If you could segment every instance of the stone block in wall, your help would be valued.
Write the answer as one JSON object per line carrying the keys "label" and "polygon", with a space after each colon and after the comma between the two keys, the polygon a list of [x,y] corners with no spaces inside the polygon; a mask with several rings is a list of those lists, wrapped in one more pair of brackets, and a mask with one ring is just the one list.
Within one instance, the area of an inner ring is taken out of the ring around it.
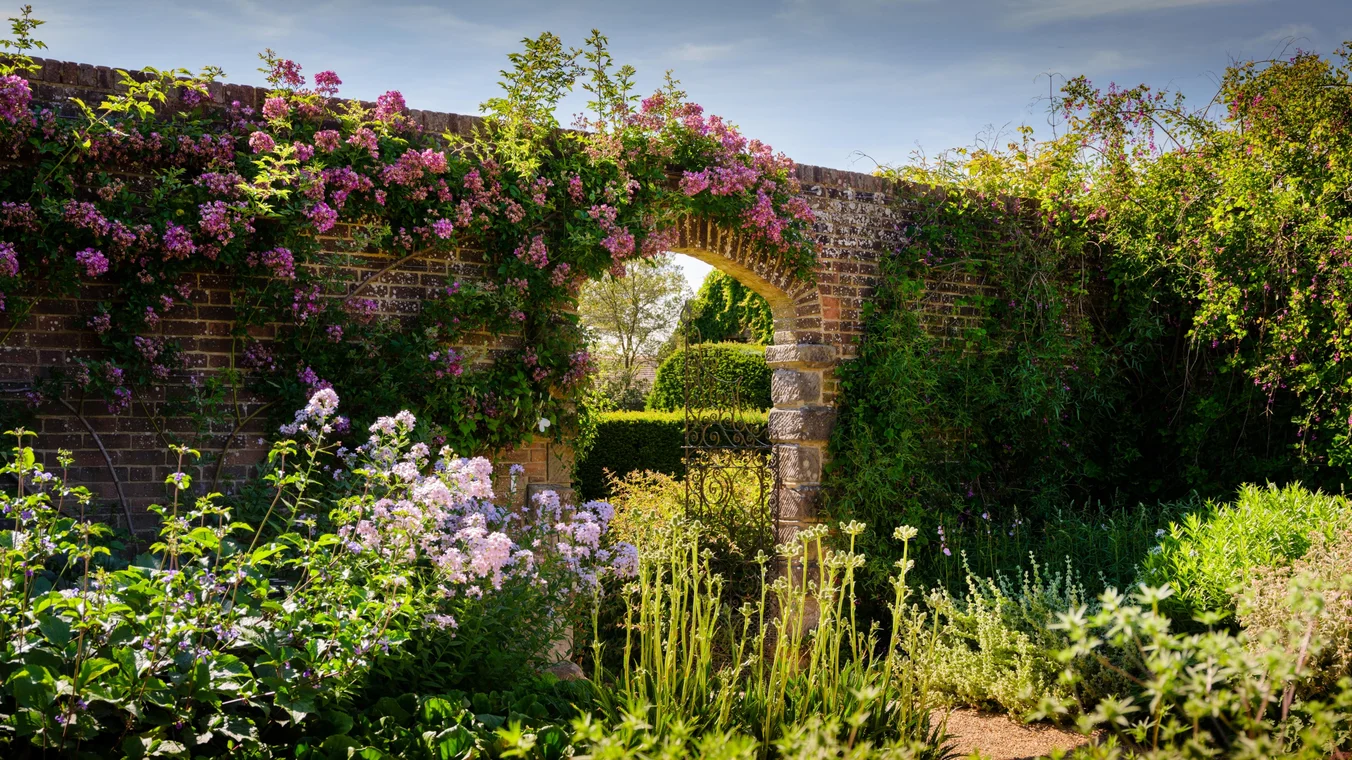
{"label": "stone block in wall", "polygon": [[766,361],[772,367],[797,368],[825,368],[834,364],[836,351],[832,345],[800,343],[788,345],[776,345],[768,347],[766,351]]}
{"label": "stone block in wall", "polygon": [[774,464],[779,482],[793,484],[821,482],[822,470],[822,452],[820,447],[811,445],[787,444],[777,444],[774,448]]}
{"label": "stone block in wall", "polygon": [[793,406],[816,403],[820,400],[822,384],[821,373],[817,371],[780,368],[773,371],[771,379],[771,399],[776,407]]}
{"label": "stone block in wall", "polygon": [[813,485],[780,486],[777,491],[778,507],[778,515],[781,520],[799,521],[816,519],[818,515],[821,498],[821,486]]}
{"label": "stone block in wall", "polygon": [[806,407],[797,409],[775,409],[770,412],[768,420],[768,436],[774,442],[802,443],[815,442],[824,443],[828,441],[836,421],[836,412],[833,408],[815,407]]}

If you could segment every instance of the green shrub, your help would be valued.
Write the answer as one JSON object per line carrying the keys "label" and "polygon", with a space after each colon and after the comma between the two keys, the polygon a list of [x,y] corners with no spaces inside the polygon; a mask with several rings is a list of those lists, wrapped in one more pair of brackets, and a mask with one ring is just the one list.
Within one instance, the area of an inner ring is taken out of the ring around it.
{"label": "green shrub", "polygon": [[[1138,578],[1142,559],[1159,541],[1158,532],[1204,506],[1203,500],[1193,498],[1176,501],[1120,507],[1099,503],[1045,509],[1039,517],[1025,516],[1019,509],[1004,518],[986,513],[929,516],[928,525],[916,543],[926,549],[917,556],[914,576],[923,587],[940,586],[957,597],[965,593],[969,574],[984,579],[1023,565],[1031,555],[1056,565],[1070,558],[1083,573],[1081,580],[1091,598],[1108,587],[1127,588]],[[870,543],[869,579],[883,576],[895,558],[895,547],[876,539]]]}
{"label": "green shrub", "polygon": [[[1303,620],[1294,635],[1264,635],[1261,640],[1225,629],[1182,634],[1171,630],[1171,620],[1160,612],[1160,603],[1168,599],[1172,589],[1143,586],[1130,599],[1112,589],[1099,597],[1098,611],[1074,610],[1053,625],[1072,642],[1060,655],[1070,663],[1066,675],[1071,682],[1083,675],[1079,662],[1119,668],[1139,684],[1133,693],[1101,700],[1092,711],[1083,711],[1077,721],[1082,732],[1104,731],[1108,733],[1071,756],[1097,760],[1200,758],[1258,758],[1316,760],[1345,756],[1352,730],[1352,681],[1344,680],[1322,699],[1296,698],[1313,675],[1306,651],[1323,647],[1304,600],[1288,597],[1283,617]],[[1049,695],[1032,717],[1067,715],[1075,708]],[[1139,653],[1136,663],[1120,661],[1118,652]]]}
{"label": "green shrub", "polygon": [[[608,498],[612,492],[607,472],[621,480],[633,472],[650,471],[681,479],[685,476],[684,450],[686,417],[683,411],[649,412],[609,412],[598,415],[594,436],[585,454],[578,460],[574,470],[576,482],[582,496],[587,499]],[[741,417],[750,424],[764,426],[767,418],[762,412],[745,412]]]}
{"label": "green shrub", "polygon": [[770,392],[770,371],[764,357],[765,347],[761,345],[734,343],[711,343],[692,346],[676,350],[659,366],[648,402],[649,409],[661,411],[681,410],[686,404],[687,356],[692,352],[698,352],[698,369],[690,368],[692,374],[698,374],[697,387],[691,389],[690,406],[700,408],[735,408],[758,410],[768,409],[771,405]]}
{"label": "green shrub", "polygon": [[[1058,681],[1064,667],[1057,654],[1069,644],[1067,635],[1052,628],[1059,616],[1092,603],[1068,559],[1064,571],[1048,572],[1035,561],[1015,582],[1002,573],[991,579],[968,575],[967,595],[961,599],[937,588],[927,601],[938,626],[929,665],[933,686],[958,704],[982,708],[999,708],[1019,717],[1034,709],[1045,694],[1070,702],[1093,705],[1103,696],[1127,691],[1128,682],[1105,669],[1095,672],[1075,686]],[[1086,669],[1094,663],[1079,663]]]}
{"label": "green shrub", "polygon": [[605,498],[610,492],[607,473],[623,478],[632,472],[650,471],[678,478],[685,476],[683,453],[685,418],[682,412],[626,412],[606,412],[598,416],[594,437],[586,453],[575,463],[574,476],[583,499]]}
{"label": "green shrub", "polygon": [[1140,580],[1152,586],[1171,585],[1176,591],[1163,608],[1180,621],[1200,612],[1217,612],[1223,621],[1233,619],[1238,589],[1249,584],[1259,568],[1285,566],[1304,555],[1311,545],[1311,533],[1321,533],[1327,540],[1352,525],[1352,506],[1345,497],[1312,492],[1298,485],[1284,487],[1247,485],[1241,488],[1233,504],[1207,503],[1204,508],[1161,531],[1161,542],[1144,558]]}
{"label": "green shrub", "polygon": [[[1283,636],[1300,636],[1313,620],[1315,637],[1322,645],[1310,651],[1311,692],[1330,694],[1341,678],[1352,676],[1352,530],[1346,530],[1331,541],[1317,532],[1309,552],[1288,567],[1263,568],[1256,571],[1253,583],[1246,588],[1239,603],[1239,620],[1255,639],[1268,630]],[[1291,598],[1301,598],[1305,604],[1292,615]]]}

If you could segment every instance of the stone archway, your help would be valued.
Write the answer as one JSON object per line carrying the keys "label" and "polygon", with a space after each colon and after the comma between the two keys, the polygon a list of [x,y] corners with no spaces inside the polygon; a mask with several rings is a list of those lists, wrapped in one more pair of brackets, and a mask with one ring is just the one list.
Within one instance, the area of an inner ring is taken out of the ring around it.
{"label": "stone archway", "polygon": [[678,226],[679,237],[670,251],[694,257],[729,275],[767,300],[774,318],[774,344],[766,349],[766,360],[772,369],[771,398],[774,407],[769,416],[768,430],[778,468],[779,542],[790,538],[800,530],[817,523],[827,443],[836,420],[836,410],[823,392],[837,360],[835,347],[822,342],[822,301],[818,285],[799,281],[772,260],[755,252],[750,237],[739,231],[727,229],[705,219],[687,217]]}

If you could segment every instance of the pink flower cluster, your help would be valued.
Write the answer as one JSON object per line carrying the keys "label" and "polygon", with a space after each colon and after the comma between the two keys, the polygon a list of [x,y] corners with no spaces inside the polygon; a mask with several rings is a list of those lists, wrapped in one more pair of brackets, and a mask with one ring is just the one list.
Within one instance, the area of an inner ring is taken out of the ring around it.
{"label": "pink flower cluster", "polygon": [[588,212],[589,216],[597,222],[605,236],[600,244],[609,251],[618,261],[633,254],[635,247],[635,239],[628,229],[617,223],[617,209],[612,206],[602,204],[591,207]]}
{"label": "pink flower cluster", "polygon": [[21,119],[30,118],[29,108],[32,98],[30,87],[26,80],[14,74],[0,76],[0,119],[11,124],[17,124]]}
{"label": "pink flower cluster", "polygon": [[517,258],[538,269],[544,269],[549,263],[548,251],[541,235],[535,235],[529,244],[518,247],[514,252]]}
{"label": "pink flower cluster", "polygon": [[274,278],[291,280],[295,279],[295,263],[292,253],[287,248],[279,247],[260,253],[250,253],[247,260],[251,266],[265,266]]}
{"label": "pink flower cluster", "polygon": [[396,185],[409,186],[422,179],[425,174],[436,175],[445,173],[448,167],[446,153],[429,148],[421,151],[410,150],[401,155],[394,164],[387,165],[383,168],[381,178],[386,185]]}
{"label": "pink flower cluster", "polygon": [[13,244],[6,242],[0,241],[0,277],[14,277],[18,275],[19,269],[19,263],[16,251]]}
{"label": "pink flower cluster", "polygon": [[96,277],[106,273],[109,268],[108,259],[98,250],[91,248],[87,248],[75,254],[75,259],[85,270],[85,274],[89,277]]}
{"label": "pink flower cluster", "polygon": [[405,100],[399,91],[391,90],[383,94],[377,98],[377,103],[372,115],[375,120],[388,123],[392,123],[403,115],[406,110]]}

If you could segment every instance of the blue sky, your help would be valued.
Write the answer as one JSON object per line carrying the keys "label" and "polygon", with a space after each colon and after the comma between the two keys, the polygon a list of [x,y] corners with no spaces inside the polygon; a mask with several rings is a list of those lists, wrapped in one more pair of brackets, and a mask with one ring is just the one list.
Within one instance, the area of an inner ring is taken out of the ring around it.
{"label": "blue sky", "polygon": [[[522,38],[550,30],[577,46],[594,26],[608,36],[615,59],[637,66],[644,90],[657,86],[665,69],[672,69],[692,98],[801,162],[869,172],[874,162],[899,163],[919,148],[930,153],[1009,131],[1023,122],[1047,128],[1048,72],[1059,78],[1083,73],[1096,82],[1169,86],[1201,100],[1213,95],[1216,79],[1232,59],[1273,57],[1296,47],[1330,53],[1352,34],[1352,0],[677,0],[495,0],[475,3],[444,0],[191,0],[27,0],[48,24],[39,30],[53,58],[121,67],[224,67],[231,82],[262,84],[255,53],[269,47],[300,62],[308,73],[332,68],[344,79],[343,94],[370,100],[387,89],[401,89],[412,107],[471,114],[495,91],[498,71]],[[568,114],[582,109],[581,97],[566,103]]]}

